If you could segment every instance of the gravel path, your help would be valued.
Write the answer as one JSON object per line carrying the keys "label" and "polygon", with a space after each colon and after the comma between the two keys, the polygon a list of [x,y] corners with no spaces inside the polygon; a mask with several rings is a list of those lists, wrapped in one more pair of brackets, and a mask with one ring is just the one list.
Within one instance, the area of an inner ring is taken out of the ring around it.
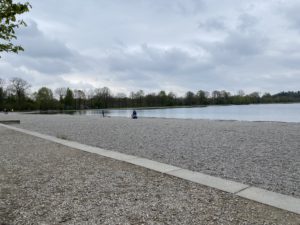
{"label": "gravel path", "polygon": [[100,147],[146,158],[192,170],[241,182],[273,191],[293,196],[300,198],[300,123],[294,123],[218,121],[198,120],[163,119],[144,119],[132,120],[125,118],[103,118],[96,116],[43,115],[1,115],[0,118],[21,118],[21,125],[16,125],[26,129],[33,130],[43,133],[80,142],[86,144]]}
{"label": "gravel path", "polygon": [[73,149],[37,138],[6,129],[0,127],[0,221],[0,225],[71,224],[107,224],[111,225],[118,224],[124,225],[129,224],[197,224],[232,225],[236,224],[267,225],[299,225],[300,216],[295,214],[240,198],[236,196],[142,168],[96,155]]}

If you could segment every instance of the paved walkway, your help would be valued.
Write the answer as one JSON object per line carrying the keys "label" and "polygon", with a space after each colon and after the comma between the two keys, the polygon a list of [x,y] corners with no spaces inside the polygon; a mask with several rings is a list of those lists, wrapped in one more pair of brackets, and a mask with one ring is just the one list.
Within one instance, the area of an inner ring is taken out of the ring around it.
{"label": "paved walkway", "polygon": [[295,214],[247,200],[230,194],[136,166],[106,158],[95,154],[88,153],[0,127],[0,224],[141,224],[287,224],[299,225],[300,216]]}

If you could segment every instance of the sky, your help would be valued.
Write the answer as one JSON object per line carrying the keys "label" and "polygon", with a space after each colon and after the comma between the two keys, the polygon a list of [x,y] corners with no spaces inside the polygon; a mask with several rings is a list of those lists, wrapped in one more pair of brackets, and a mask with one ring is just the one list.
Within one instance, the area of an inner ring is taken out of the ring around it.
{"label": "sky", "polygon": [[14,77],[21,77],[30,83],[33,91],[43,86],[51,88],[65,87],[87,90],[107,86],[115,93],[128,93],[142,89],[147,93],[163,90],[181,95],[189,90],[195,92],[199,90],[211,91],[216,90],[227,90],[234,94],[241,90],[250,93],[254,91],[276,93],[282,91],[300,91],[300,0],[294,0],[183,0],[92,0],[78,1],[70,0],[30,0],[32,11],[20,17],[27,21],[28,27],[17,30],[18,42],[25,48],[24,52],[17,54],[1,54],[0,63],[0,78],[8,80]]}

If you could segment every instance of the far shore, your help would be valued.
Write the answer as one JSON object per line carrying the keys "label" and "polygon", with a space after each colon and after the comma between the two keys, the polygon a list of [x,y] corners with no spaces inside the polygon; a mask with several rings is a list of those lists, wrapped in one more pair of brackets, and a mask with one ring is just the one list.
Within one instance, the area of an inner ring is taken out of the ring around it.
{"label": "far shore", "polygon": [[12,111],[15,112],[23,113],[36,114],[61,114],[71,112],[93,110],[141,110],[162,109],[166,109],[187,108],[201,108],[213,106],[214,107],[219,106],[217,107],[228,106],[237,106],[258,105],[267,105],[278,104],[276,105],[285,104],[300,104],[300,102],[274,102],[270,103],[257,103],[237,104],[217,104],[197,105],[188,105],[166,106],[158,107],[160,106],[148,107],[129,107],[101,108],[96,108],[76,109],[67,109],[51,110],[53,109],[45,110],[32,110]]}

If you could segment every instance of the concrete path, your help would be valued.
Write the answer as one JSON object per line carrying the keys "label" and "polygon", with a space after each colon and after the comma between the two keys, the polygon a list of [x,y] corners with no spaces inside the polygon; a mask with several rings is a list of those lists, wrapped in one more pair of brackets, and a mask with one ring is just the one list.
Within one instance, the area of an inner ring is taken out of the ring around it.
{"label": "concrete path", "polygon": [[235,195],[204,186],[165,174],[98,155],[86,152],[47,140],[20,133],[0,126],[0,179],[1,183],[0,202],[0,224],[141,224],[288,224],[299,225],[300,219],[299,215],[254,202]]}

